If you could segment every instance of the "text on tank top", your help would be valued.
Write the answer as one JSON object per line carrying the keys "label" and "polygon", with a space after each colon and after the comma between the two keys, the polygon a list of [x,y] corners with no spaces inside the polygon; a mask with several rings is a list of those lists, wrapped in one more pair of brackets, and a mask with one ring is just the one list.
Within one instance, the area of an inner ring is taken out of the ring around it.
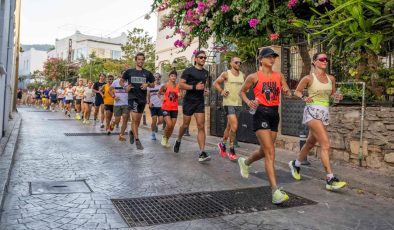
{"label": "text on tank top", "polygon": [[227,73],[227,79],[224,83],[224,90],[225,90],[229,91],[229,95],[227,97],[223,97],[223,106],[242,106],[242,100],[239,94],[240,91],[244,82],[244,76],[242,72],[241,73],[240,71],[238,76],[234,76],[231,71],[232,70],[228,70]]}
{"label": "text on tank top", "polygon": [[313,105],[319,105],[328,107],[331,94],[332,94],[332,82],[330,78],[326,75],[328,81],[327,83],[323,83],[319,81],[314,73],[312,73],[313,79],[312,83],[308,88],[308,93],[309,97],[312,97],[313,101],[313,102],[306,104]]}
{"label": "text on tank top", "polygon": [[259,105],[270,106],[279,106],[280,104],[280,98],[282,85],[281,80],[281,76],[279,72],[272,72],[271,76],[268,76],[264,75],[262,71],[257,71],[258,80],[253,90],[254,92],[255,98],[258,99],[258,103]]}
{"label": "text on tank top", "polygon": [[171,84],[167,84],[167,88],[164,94],[164,98],[162,106],[163,111],[164,110],[173,111],[177,111],[178,109],[179,90],[179,86],[177,83],[175,87],[174,88]]}

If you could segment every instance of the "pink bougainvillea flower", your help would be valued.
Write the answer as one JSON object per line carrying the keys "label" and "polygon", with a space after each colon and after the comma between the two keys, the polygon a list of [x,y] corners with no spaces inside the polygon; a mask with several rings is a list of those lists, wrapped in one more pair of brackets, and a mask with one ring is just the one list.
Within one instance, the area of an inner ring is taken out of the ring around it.
{"label": "pink bougainvillea flower", "polygon": [[198,12],[200,12],[200,13],[204,11],[205,7],[205,3],[203,2],[198,2],[197,5]]}
{"label": "pink bougainvillea flower", "polygon": [[275,33],[274,33],[270,35],[270,40],[272,41],[276,40],[280,37],[279,34]]}
{"label": "pink bougainvillea flower", "polygon": [[194,2],[192,1],[188,1],[187,3],[186,1],[184,8],[187,9],[191,8],[194,4]]}
{"label": "pink bougainvillea flower", "polygon": [[289,0],[288,4],[288,8],[291,9],[295,7],[297,5],[298,1],[299,0]]}
{"label": "pink bougainvillea flower", "polygon": [[210,28],[204,28],[204,32],[206,33],[210,31]]}
{"label": "pink bougainvillea flower", "polygon": [[193,17],[193,11],[190,9],[189,8],[186,14],[187,17],[189,18]]}
{"label": "pink bougainvillea flower", "polygon": [[249,20],[249,25],[251,28],[255,28],[259,23],[259,20],[254,18]]}
{"label": "pink bougainvillea flower", "polygon": [[184,44],[182,40],[177,40],[174,42],[174,46],[177,47],[183,47]]}
{"label": "pink bougainvillea flower", "polygon": [[221,6],[221,12],[224,13],[228,12],[230,9],[230,7],[228,5],[224,4],[222,5]]}
{"label": "pink bougainvillea flower", "polygon": [[167,34],[166,39],[169,39],[171,37],[168,35]]}

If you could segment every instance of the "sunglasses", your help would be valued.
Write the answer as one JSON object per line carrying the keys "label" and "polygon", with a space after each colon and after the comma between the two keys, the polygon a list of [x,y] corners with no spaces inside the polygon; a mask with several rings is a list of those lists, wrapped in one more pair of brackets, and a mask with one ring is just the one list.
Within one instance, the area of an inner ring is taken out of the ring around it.
{"label": "sunglasses", "polygon": [[197,58],[206,60],[208,58],[205,56],[198,56]]}
{"label": "sunglasses", "polygon": [[234,61],[235,64],[240,65],[243,63],[240,61]]}
{"label": "sunglasses", "polygon": [[327,62],[330,60],[326,57],[321,58],[317,59],[318,61],[323,62]]}

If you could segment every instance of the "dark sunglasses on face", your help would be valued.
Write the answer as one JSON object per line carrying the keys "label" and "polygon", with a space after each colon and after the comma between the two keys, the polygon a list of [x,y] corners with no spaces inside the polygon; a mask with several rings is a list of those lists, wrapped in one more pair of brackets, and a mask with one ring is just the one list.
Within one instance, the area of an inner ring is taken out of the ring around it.
{"label": "dark sunglasses on face", "polygon": [[240,65],[243,63],[240,61],[234,61],[235,64]]}
{"label": "dark sunglasses on face", "polygon": [[323,62],[327,62],[330,60],[326,57],[321,58],[317,59],[318,61]]}
{"label": "dark sunglasses on face", "polygon": [[205,56],[198,56],[197,58],[206,60],[208,58]]}

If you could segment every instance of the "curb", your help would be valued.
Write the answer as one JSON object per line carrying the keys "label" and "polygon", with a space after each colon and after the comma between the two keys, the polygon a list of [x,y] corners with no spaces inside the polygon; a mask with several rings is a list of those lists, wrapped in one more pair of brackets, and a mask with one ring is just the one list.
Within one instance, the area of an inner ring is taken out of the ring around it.
{"label": "curb", "polygon": [[[394,183],[390,184],[382,184],[374,183],[373,179],[367,180],[359,180],[352,174],[341,173],[339,177],[348,183],[348,188],[356,190],[358,193],[362,194],[365,192],[370,193],[374,195],[378,195],[394,199]],[[325,173],[319,159],[315,159],[312,165],[317,165],[316,167],[312,166],[303,166],[302,171],[303,175],[317,179],[325,183]],[[283,169],[288,169],[288,162],[284,159],[278,159],[278,157],[275,161],[275,165]],[[237,151],[238,154],[244,156],[249,156],[252,151],[248,151],[238,148]],[[188,141],[195,142],[195,136],[185,136],[181,139]],[[212,142],[207,139],[206,142],[206,146],[213,147],[217,147],[217,143]],[[140,125],[140,127],[147,130],[150,130],[150,127]],[[284,149],[276,148],[278,152],[281,151],[288,151]],[[172,137],[177,137],[177,134],[173,134]],[[160,135],[163,132],[159,131]],[[296,154],[293,155],[296,156]]]}
{"label": "curb", "polygon": [[1,140],[0,145],[0,219],[2,212],[6,194],[8,190],[9,180],[10,182],[10,177],[15,155],[14,155],[18,139],[21,124],[22,120],[20,115],[16,113],[13,113],[14,120],[10,123],[9,130],[6,134]]}

